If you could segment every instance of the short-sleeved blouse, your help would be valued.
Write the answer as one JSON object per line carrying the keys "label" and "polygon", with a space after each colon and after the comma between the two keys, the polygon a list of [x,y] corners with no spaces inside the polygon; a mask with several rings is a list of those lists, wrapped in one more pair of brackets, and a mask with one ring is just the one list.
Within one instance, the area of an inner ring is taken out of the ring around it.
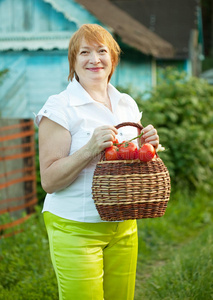
{"label": "short-sleeved blouse", "polygon": [[[87,143],[91,137],[95,128],[104,125],[116,125],[122,122],[139,122],[141,118],[141,114],[139,111],[136,103],[129,95],[121,93],[114,87],[108,83],[108,92],[112,106],[112,111],[99,102],[93,100],[83,87],[74,79],[67,87],[64,91],[59,94],[50,96],[35,118],[35,122],[38,126],[43,116],[44,116],[66,128],[70,133],[72,138],[69,156],[77,151]],[[99,159],[99,155],[89,163],[86,168],[82,170],[74,182],[66,188],[55,192],[51,194],[47,194],[44,202],[43,211],[48,211],[60,217],[81,222],[102,222],[92,198],[92,179],[96,164]],[[129,126],[119,129],[118,138],[120,142],[131,138],[137,135],[137,129],[133,127]]]}

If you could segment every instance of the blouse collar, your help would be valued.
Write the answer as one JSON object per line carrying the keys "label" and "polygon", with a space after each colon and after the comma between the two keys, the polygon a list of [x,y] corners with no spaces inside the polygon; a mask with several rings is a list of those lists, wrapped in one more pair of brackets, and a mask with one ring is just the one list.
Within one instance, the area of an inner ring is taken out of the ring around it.
{"label": "blouse collar", "polygon": [[[67,87],[67,91],[69,96],[69,102],[70,106],[79,106],[87,104],[96,102],[89,94],[81,85],[78,81],[74,78],[69,84]],[[122,97],[122,93],[119,92],[114,86],[109,83],[107,89],[108,87],[108,90],[109,96],[113,106],[116,106]]]}

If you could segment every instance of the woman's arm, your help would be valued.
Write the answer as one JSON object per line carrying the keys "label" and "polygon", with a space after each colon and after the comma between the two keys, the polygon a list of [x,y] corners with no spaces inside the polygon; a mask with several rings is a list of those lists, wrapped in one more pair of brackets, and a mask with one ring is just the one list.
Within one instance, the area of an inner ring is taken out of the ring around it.
{"label": "woman's arm", "polygon": [[93,158],[106,148],[112,146],[117,130],[112,126],[103,126],[96,128],[90,140],[87,144],[70,156],[69,155],[71,140],[70,132],[63,127],[43,116],[39,126],[39,157],[40,163],[41,183],[44,190],[49,194],[67,187],[75,180],[78,175],[88,164]]}

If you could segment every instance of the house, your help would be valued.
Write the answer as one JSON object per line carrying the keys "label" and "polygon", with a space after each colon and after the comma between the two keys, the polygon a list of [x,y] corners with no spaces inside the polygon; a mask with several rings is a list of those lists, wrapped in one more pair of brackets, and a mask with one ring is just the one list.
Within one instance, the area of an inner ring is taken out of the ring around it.
{"label": "house", "polygon": [[111,2],[124,11],[136,20],[141,23],[147,28],[168,42],[173,46],[175,51],[173,59],[165,60],[167,59],[156,59],[157,67],[171,65],[177,66],[181,70],[185,70],[190,75],[198,76],[201,72],[201,62],[203,58],[204,48],[202,22],[201,1],[199,0],[152,0],[111,0]]}
{"label": "house", "polygon": [[[0,87],[0,113],[2,117],[32,118],[50,95],[58,93],[67,86],[68,68],[67,52],[69,40],[73,33],[84,23],[97,23],[109,30],[117,40],[123,51],[120,63],[111,80],[112,84],[126,87],[131,86],[137,91],[149,89],[156,84],[156,77],[158,66],[170,63],[176,64],[178,62],[180,67],[191,74],[193,60],[188,52],[180,58],[177,45],[161,32],[152,29],[145,19],[134,16],[140,3],[156,2],[161,5],[165,0],[130,1],[88,0],[5,0],[0,2],[0,70],[5,69],[9,70]],[[198,30],[193,27],[196,34],[192,35],[191,45],[198,45]],[[188,0],[192,4],[190,13],[194,15],[194,8],[198,7],[196,0]],[[129,10],[128,5],[137,4],[134,10]]]}

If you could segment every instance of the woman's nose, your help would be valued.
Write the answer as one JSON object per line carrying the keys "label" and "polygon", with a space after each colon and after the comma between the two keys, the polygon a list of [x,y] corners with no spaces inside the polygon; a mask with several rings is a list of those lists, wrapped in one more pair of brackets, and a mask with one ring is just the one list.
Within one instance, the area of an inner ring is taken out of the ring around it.
{"label": "woman's nose", "polygon": [[91,63],[96,64],[100,62],[100,60],[99,56],[97,52],[93,51],[92,53],[91,51],[90,61]]}

